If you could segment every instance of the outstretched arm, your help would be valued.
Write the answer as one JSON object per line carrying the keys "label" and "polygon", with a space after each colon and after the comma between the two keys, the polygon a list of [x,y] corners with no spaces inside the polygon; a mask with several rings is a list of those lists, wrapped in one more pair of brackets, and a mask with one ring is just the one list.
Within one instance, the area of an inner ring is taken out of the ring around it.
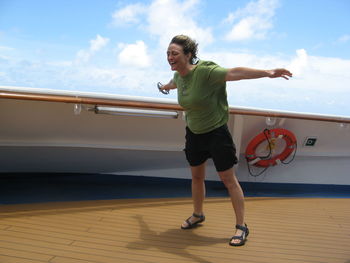
{"label": "outstretched arm", "polygon": [[272,78],[276,78],[281,77],[288,80],[290,76],[291,77],[292,77],[292,73],[287,70],[283,68],[274,69],[270,70],[263,70],[251,68],[239,67],[235,67],[237,68],[230,68],[227,73],[226,76],[226,81],[234,81],[246,79],[254,79],[266,77]]}

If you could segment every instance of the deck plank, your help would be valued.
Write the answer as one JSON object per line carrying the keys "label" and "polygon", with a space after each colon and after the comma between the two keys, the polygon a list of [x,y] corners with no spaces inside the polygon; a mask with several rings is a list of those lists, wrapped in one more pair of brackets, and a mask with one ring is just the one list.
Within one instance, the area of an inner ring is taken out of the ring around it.
{"label": "deck plank", "polygon": [[54,258],[49,262],[52,263],[96,263],[96,261],[85,260],[79,259],[70,258],[59,256]]}
{"label": "deck plank", "polygon": [[192,213],[192,202],[189,198],[167,199],[141,199],[75,202],[0,206],[0,263],[32,263],[36,262],[59,263],[84,263],[135,262],[150,263],[159,262],[170,263],[177,262],[226,263],[236,260],[243,263],[320,262],[345,263],[350,261],[350,199],[314,198],[246,198],[246,219],[251,231],[247,244],[243,247],[235,248],[228,245],[229,238],[234,234],[234,215],[228,198],[208,198],[205,203],[206,219],[202,227],[185,231],[180,229],[180,223]]}
{"label": "deck plank", "polygon": [[48,261],[42,261],[29,259],[17,257],[12,256],[8,256],[0,255],[0,262],[5,263],[44,263]]}
{"label": "deck plank", "polygon": [[22,250],[22,245],[20,244],[15,246],[14,247],[12,243],[4,242],[0,242],[0,256],[5,256],[15,258],[20,258],[30,260],[35,260],[45,262],[49,262],[52,257],[52,256],[44,254],[36,253],[29,250]]}

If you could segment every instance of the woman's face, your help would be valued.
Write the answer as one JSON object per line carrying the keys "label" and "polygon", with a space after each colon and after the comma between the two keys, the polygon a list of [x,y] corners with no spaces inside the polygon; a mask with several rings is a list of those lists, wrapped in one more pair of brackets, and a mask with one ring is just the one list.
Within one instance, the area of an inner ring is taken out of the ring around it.
{"label": "woman's face", "polygon": [[171,43],[168,48],[167,53],[167,60],[171,67],[171,70],[176,71],[180,71],[186,69],[190,64],[189,60],[190,62],[191,53],[185,55],[183,51],[183,47],[180,45],[173,43]]}

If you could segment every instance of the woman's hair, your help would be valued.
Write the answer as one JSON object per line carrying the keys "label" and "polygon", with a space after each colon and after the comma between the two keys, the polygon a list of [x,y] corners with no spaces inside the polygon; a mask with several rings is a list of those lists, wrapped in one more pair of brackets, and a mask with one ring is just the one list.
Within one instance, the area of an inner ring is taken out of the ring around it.
{"label": "woman's hair", "polygon": [[192,64],[196,64],[197,60],[198,60],[197,56],[198,48],[198,44],[196,41],[185,35],[178,35],[174,37],[173,37],[170,43],[171,44],[176,44],[182,46],[185,55],[188,55],[186,54],[191,53],[191,57],[190,62]]}

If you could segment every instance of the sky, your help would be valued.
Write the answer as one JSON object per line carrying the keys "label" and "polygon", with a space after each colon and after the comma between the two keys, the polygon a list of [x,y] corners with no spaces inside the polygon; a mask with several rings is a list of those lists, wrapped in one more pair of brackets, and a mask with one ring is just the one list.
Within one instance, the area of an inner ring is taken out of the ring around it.
{"label": "sky", "polygon": [[268,78],[227,82],[228,103],[233,106],[336,115],[350,116],[350,0],[216,0],[151,0],[147,1],[89,0],[0,0],[0,86],[13,86],[48,89],[105,93],[126,95],[176,99],[176,90],[167,95],[159,93],[156,86],[157,82],[166,83],[174,76],[167,62],[166,51],[171,38],[178,34],[187,34],[199,43],[199,59],[210,60],[224,67],[231,68],[240,66],[263,69],[270,69],[283,67],[289,69],[295,75],[289,80]]}

